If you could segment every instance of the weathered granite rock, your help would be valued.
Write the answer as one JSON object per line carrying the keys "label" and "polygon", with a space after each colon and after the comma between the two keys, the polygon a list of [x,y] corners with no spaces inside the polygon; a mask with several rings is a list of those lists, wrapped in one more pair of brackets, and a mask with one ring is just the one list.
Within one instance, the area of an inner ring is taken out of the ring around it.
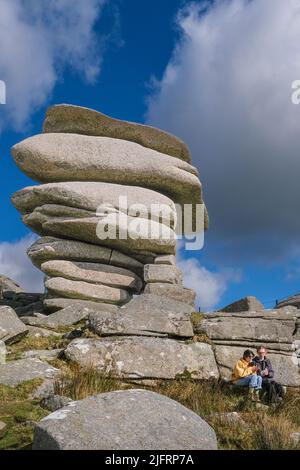
{"label": "weathered granite rock", "polygon": [[133,272],[123,268],[99,263],[88,263],[58,260],[53,260],[43,263],[41,266],[41,270],[47,275],[51,277],[61,277],[72,280],[89,282],[95,284],[102,284],[131,291],[138,294],[141,291],[143,284],[140,278]]}
{"label": "weathered granite rock", "polygon": [[120,305],[130,301],[130,296],[128,292],[124,290],[102,285],[91,284],[83,281],[72,281],[60,277],[48,279],[45,283],[45,286],[48,290],[50,294],[54,294],[59,296],[73,298],[83,300],[89,300],[110,303]]}
{"label": "weathered granite rock", "polygon": [[[117,213],[98,213],[97,216],[92,212],[60,205],[45,205],[36,209],[31,213],[23,217],[23,222],[40,236],[48,235],[57,237],[69,237],[81,241],[98,245],[107,245],[112,248],[123,251],[129,254],[144,251],[173,254],[175,252],[176,240],[176,234],[172,229],[158,222],[142,218],[126,216],[125,214]],[[121,232],[122,236],[117,235]]]}
{"label": "weathered granite rock", "polygon": [[63,349],[53,349],[51,350],[32,350],[26,351],[22,353],[22,359],[32,358],[41,360],[42,361],[50,361],[55,359],[61,355],[63,351]]}
{"label": "weathered granite rock", "polygon": [[262,303],[256,298],[252,296],[248,296],[235,302],[219,310],[222,312],[240,312],[251,311],[255,311],[255,312],[264,310],[264,307]]}
{"label": "weathered granite rock", "polygon": [[187,145],[178,138],[162,130],[146,125],[115,119],[107,116],[102,113],[88,108],[66,104],[61,104],[48,108],[43,127],[44,133],[65,133],[80,134],[94,136],[102,136],[131,141],[139,144],[145,147],[153,149],[165,154],[181,159],[190,163],[190,154]]}
{"label": "weathered granite rock", "polygon": [[175,266],[163,265],[152,264],[144,265],[144,280],[146,283],[151,282],[168,283],[173,284],[182,285],[182,271]]}
{"label": "weathered granite rock", "polygon": [[6,362],[6,355],[7,353],[6,346],[4,342],[5,341],[0,340],[0,364],[5,364]]}
{"label": "weathered granite rock", "polygon": [[192,289],[185,288],[179,285],[177,285],[166,283],[151,282],[146,284],[144,291],[144,293],[165,296],[180,302],[189,304],[194,308],[195,304],[196,294],[194,290]]}
{"label": "weathered granite rock", "polygon": [[88,318],[91,309],[84,307],[80,305],[72,305],[67,307],[49,315],[42,318],[32,317],[23,317],[22,321],[28,325],[45,328],[49,328],[54,329],[58,327],[69,326],[76,324],[83,320]]}
{"label": "weathered granite rock", "polygon": [[12,154],[17,165],[23,172],[33,179],[44,183],[68,181],[96,181],[143,187],[155,190],[169,196],[174,202],[182,204],[202,203],[201,186],[196,168],[181,160],[128,141],[106,137],[95,137],[73,134],[55,133],[57,134],[42,134],[31,137],[19,143],[12,148]]}
{"label": "weathered granite rock", "polygon": [[126,268],[138,273],[143,273],[143,264],[135,259],[125,254],[103,246],[95,245],[73,240],[66,240],[53,237],[43,237],[34,243],[28,250],[28,255],[35,266],[40,267],[43,262],[54,260],[69,260],[87,262],[103,263]]}
{"label": "weathered granite rock", "polygon": [[[154,263],[154,264],[165,265],[169,265],[176,266],[176,257],[173,255],[160,255],[162,256],[157,256],[154,261]],[[149,264],[153,264],[153,263],[149,263]]]}
{"label": "weathered granite rock", "polygon": [[36,186],[31,186],[16,192],[12,197],[12,201],[15,207],[23,214],[28,214],[38,207],[50,204],[66,206],[93,212],[95,214],[99,212],[114,212],[119,211],[135,217],[139,214],[139,217],[160,222],[174,228],[176,221],[176,211],[175,206],[171,199],[155,191],[148,189],[135,186],[127,186],[116,184],[97,182],[83,182],[76,181],[72,182],[53,183]]}
{"label": "weathered granite rock", "polygon": [[17,282],[4,275],[0,275],[0,299],[1,299],[4,292],[22,292],[23,290]]}
{"label": "weathered granite rock", "polygon": [[9,386],[14,387],[20,384],[20,383],[35,379],[36,378],[49,379],[54,377],[60,370],[53,367],[47,363],[43,362],[38,359],[30,359],[22,359],[14,361],[9,362],[0,366],[0,383]]}
{"label": "weathered granite rock", "polygon": [[118,306],[116,305],[105,303],[75,299],[59,298],[48,298],[44,300],[44,305],[45,311],[49,313],[53,313],[66,308],[66,307],[73,306],[76,308],[95,308],[98,310],[113,312],[118,312]]}
{"label": "weathered granite rock", "polygon": [[99,371],[112,374],[112,376],[131,379],[173,379],[178,376],[200,379],[218,378],[219,374],[211,347],[205,343],[185,343],[166,338],[144,337],[133,337],[93,339],[78,339],[71,342],[65,350],[65,354],[68,359],[82,365],[94,365]]}
{"label": "weathered granite rock", "polygon": [[26,328],[24,324],[18,317],[13,309],[7,306],[0,306],[0,340],[4,341],[7,345],[15,342],[19,340],[28,333],[28,329]]}
{"label": "weathered granite rock", "polygon": [[210,450],[217,449],[217,443],[216,436],[212,428],[196,414],[168,397],[144,390],[133,390],[109,392],[74,402],[42,419],[36,426],[33,445],[33,450],[125,450],[173,450],[177,449],[190,450]]}
{"label": "weathered granite rock", "polygon": [[291,343],[293,340],[293,334],[295,330],[295,325],[297,317],[293,311],[265,310],[260,312],[241,312],[240,314],[212,313],[205,314],[201,326],[201,332],[205,334],[214,341],[221,340],[259,341],[261,343]]}
{"label": "weathered granite rock", "polygon": [[151,295],[143,294],[133,299],[123,307],[120,308],[117,314],[100,312],[92,312],[89,316],[89,322],[91,330],[100,336],[119,335],[156,336],[184,337],[188,338],[193,336],[193,330],[190,318],[192,307],[162,296]]}
{"label": "weathered granite rock", "polygon": [[291,296],[283,300],[278,302],[275,308],[279,308],[278,309],[288,306],[293,306],[299,309],[300,307],[300,296],[299,294],[297,295]]}

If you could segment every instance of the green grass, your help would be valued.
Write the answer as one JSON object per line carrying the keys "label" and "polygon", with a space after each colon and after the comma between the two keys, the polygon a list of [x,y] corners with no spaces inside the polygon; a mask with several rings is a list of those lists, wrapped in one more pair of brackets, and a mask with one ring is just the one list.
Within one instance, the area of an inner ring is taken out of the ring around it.
{"label": "green grass", "polygon": [[31,446],[33,438],[34,427],[31,421],[38,421],[49,413],[40,407],[38,402],[31,400],[30,396],[35,389],[42,383],[41,379],[36,379],[22,384],[14,388],[2,385],[0,385],[0,420],[6,423],[6,427],[0,436],[0,450],[21,449],[25,449]]}
{"label": "green grass", "polygon": [[70,340],[64,339],[53,335],[48,337],[35,337],[27,336],[23,338],[18,342],[8,346],[7,351],[8,351],[7,358],[8,361],[19,359],[21,358],[23,352],[31,350],[49,350],[62,348],[67,346]]}

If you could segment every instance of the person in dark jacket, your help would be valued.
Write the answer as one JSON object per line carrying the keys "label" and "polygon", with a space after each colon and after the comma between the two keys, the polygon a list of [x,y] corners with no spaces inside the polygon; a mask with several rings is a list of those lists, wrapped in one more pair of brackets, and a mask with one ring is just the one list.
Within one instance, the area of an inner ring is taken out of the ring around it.
{"label": "person in dark jacket", "polygon": [[277,403],[283,399],[284,394],[284,390],[281,384],[277,383],[274,379],[274,371],[271,362],[267,356],[267,349],[263,346],[259,346],[257,349],[257,354],[254,358],[252,362],[257,366],[257,374],[262,377],[262,389],[266,392],[268,403]]}

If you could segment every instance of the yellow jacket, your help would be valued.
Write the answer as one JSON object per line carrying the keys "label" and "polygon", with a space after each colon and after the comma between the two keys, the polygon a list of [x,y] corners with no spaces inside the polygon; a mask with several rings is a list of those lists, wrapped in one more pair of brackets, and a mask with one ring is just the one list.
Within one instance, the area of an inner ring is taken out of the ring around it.
{"label": "yellow jacket", "polygon": [[240,379],[248,376],[252,374],[256,374],[255,370],[254,372],[251,365],[250,367],[248,363],[244,359],[240,359],[236,364],[233,370],[231,380],[234,382]]}

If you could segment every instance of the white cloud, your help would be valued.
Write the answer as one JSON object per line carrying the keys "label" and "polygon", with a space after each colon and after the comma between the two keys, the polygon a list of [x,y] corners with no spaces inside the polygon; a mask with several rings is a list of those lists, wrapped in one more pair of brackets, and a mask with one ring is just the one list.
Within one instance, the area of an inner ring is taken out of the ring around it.
{"label": "white cloud", "polygon": [[101,64],[102,45],[94,32],[95,23],[106,0],[48,0],[44,2],[33,0],[0,0],[0,79],[6,81],[7,91],[7,103],[5,107],[5,122],[0,123],[0,128],[6,124],[13,125],[18,131],[22,129],[34,111],[44,104],[51,93],[63,69],[68,66],[74,69],[88,81],[93,82],[100,72]]}
{"label": "white cloud", "polygon": [[299,176],[300,172],[300,107],[292,104],[292,82],[300,77],[300,0],[216,0],[212,6],[193,3],[178,16],[178,24],[181,30],[181,36],[163,76],[149,102],[147,121],[153,125],[164,128],[182,137],[191,147],[194,164],[199,168],[211,222],[210,232],[224,247],[222,256],[242,260],[264,259],[269,262],[284,259],[299,243],[300,220],[298,216],[300,196]]}
{"label": "white cloud", "polygon": [[37,238],[35,235],[29,235],[15,242],[0,242],[0,274],[5,275],[16,281],[26,292],[44,292],[43,275],[38,269],[33,266],[27,255],[26,250]]}
{"label": "white cloud", "polygon": [[197,296],[196,303],[196,309],[200,307],[201,311],[207,311],[214,308],[220,301],[223,295],[230,285],[235,282],[240,282],[241,278],[241,273],[239,270],[227,269],[220,270],[216,272],[209,271],[206,267],[202,266],[196,258],[189,258],[187,259],[183,257],[184,251],[183,249],[179,249],[177,257],[177,261],[178,267],[183,271],[184,286],[195,290]]}

